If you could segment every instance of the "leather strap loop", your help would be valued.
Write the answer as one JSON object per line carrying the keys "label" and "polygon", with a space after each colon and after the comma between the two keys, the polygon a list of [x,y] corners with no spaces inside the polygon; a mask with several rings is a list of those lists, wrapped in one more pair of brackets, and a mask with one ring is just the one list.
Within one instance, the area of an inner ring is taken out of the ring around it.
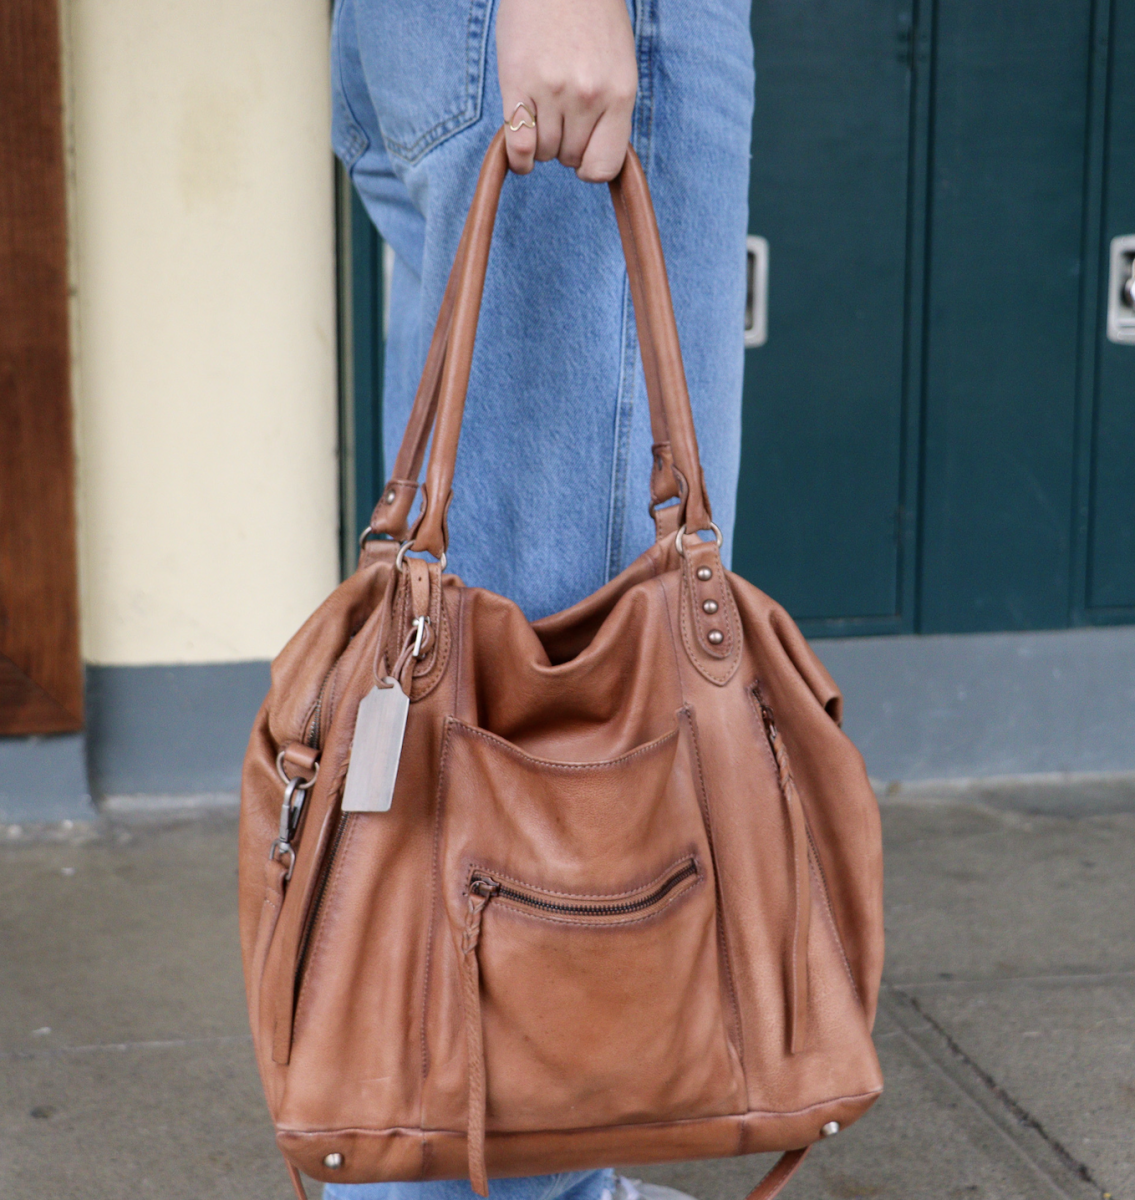
{"label": "leather strap loop", "polygon": [[[647,382],[657,398],[654,441],[671,443],[674,466],[690,484],[681,517],[691,530],[709,527],[710,508],[706,497],[662,251],[644,173],[632,148],[621,173],[611,186],[629,271],[637,276],[634,288],[642,297],[635,310],[640,344],[650,364]],[[412,533],[417,549],[440,556],[446,547],[444,516],[450,492],[495,216],[508,163],[502,133],[497,133],[486,154],[463,234],[464,259],[456,290],[452,321],[447,338],[432,451],[427,472],[425,508]]]}

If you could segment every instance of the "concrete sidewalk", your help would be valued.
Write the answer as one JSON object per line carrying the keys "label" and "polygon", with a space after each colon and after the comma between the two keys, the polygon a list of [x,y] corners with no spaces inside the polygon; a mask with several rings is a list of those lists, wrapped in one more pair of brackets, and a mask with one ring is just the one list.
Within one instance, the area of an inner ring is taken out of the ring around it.
{"label": "concrete sidewalk", "polygon": [[[801,1200],[878,1198],[1025,1200],[1053,1197],[1135,1199],[1135,814],[1110,801],[1073,818],[1051,810],[1059,805],[1003,787],[996,800],[956,791],[939,800],[928,794],[886,803],[888,968],[876,1035],[888,1085],[884,1098],[860,1124],[818,1147],[784,1196]],[[235,820],[217,813],[188,819],[118,818],[89,826],[0,832],[0,1195],[6,1200],[284,1200],[290,1194],[269,1126],[247,1036],[235,923]],[[709,1200],[742,1200],[767,1160],[737,1159],[634,1171]]]}

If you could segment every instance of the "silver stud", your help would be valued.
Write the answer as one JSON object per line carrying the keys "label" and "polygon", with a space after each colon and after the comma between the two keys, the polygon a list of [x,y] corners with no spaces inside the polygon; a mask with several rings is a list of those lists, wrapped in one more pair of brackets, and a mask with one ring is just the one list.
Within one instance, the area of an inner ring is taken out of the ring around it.
{"label": "silver stud", "polygon": [[394,505],[396,498],[396,492],[392,489],[384,497],[386,505]]}
{"label": "silver stud", "polygon": [[323,1159],[323,1164],[327,1169],[336,1170],[342,1167],[344,1162],[343,1154],[337,1152],[333,1152],[326,1155]]}
{"label": "silver stud", "polygon": [[716,601],[712,599],[708,599],[703,602],[702,608],[704,612],[711,615],[717,612],[718,608],[718,605]]}
{"label": "silver stud", "polygon": [[830,1137],[835,1135],[840,1132],[841,1126],[839,1122],[834,1120],[826,1123],[822,1126],[820,1132],[822,1137]]}
{"label": "silver stud", "polygon": [[708,641],[713,645],[718,645],[722,643],[724,639],[724,634],[719,630],[710,630],[707,635]]}
{"label": "silver stud", "polygon": [[712,569],[706,566],[698,568],[696,575],[699,581],[706,582],[712,578]]}

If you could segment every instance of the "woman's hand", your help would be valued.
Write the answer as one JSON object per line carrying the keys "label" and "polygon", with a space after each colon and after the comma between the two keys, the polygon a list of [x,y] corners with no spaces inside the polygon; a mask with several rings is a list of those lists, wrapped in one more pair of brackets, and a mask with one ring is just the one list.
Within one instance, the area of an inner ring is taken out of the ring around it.
{"label": "woman's hand", "polygon": [[581,179],[594,182],[611,180],[622,167],[631,131],[631,119],[637,88],[637,69],[634,37],[625,0],[499,0],[496,34],[499,76],[505,121],[516,125],[528,120],[523,110],[514,111],[523,102],[536,117],[536,128],[509,129],[506,138],[510,168],[521,174],[531,171],[534,160],[546,161],[555,158],[575,170]]}

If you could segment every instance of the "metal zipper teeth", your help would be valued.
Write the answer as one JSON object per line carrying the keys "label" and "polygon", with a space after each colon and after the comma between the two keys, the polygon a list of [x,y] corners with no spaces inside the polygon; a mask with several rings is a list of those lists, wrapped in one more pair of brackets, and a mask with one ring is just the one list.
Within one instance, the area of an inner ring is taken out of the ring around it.
{"label": "metal zipper teeth", "polygon": [[341,662],[342,654],[328,669],[321,684],[308,729],[306,741],[308,745],[314,748],[319,748],[321,728],[320,727],[321,713],[329,681]]}
{"label": "metal zipper teeth", "polygon": [[538,909],[562,915],[589,916],[629,915],[646,909],[661,901],[680,883],[697,874],[696,864],[691,860],[650,894],[632,901],[596,904],[570,904],[539,899],[501,884],[497,893],[500,897]]}
{"label": "metal zipper teeth", "polygon": [[298,958],[295,978],[297,995],[306,968],[308,953],[311,945],[325,895],[340,844],[342,840],[350,814],[341,813],[327,858],[327,863],[320,879],[302,941]]}

